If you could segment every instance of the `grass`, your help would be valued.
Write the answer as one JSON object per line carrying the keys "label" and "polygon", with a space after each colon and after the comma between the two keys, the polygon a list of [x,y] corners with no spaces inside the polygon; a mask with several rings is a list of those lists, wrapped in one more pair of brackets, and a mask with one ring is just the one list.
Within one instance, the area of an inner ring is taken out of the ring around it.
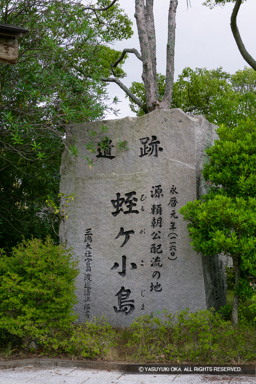
{"label": "grass", "polygon": [[[38,344],[35,348],[30,345],[22,345],[21,340],[5,337],[5,346],[0,352],[0,359],[13,359],[45,356],[50,357],[77,359],[98,359],[110,361],[166,363],[183,364],[256,364],[256,323],[243,321],[237,328],[233,328],[230,321],[224,319],[216,312],[199,310],[192,314],[187,310],[176,314],[175,320],[173,315],[164,311],[160,320],[159,314],[139,317],[128,328],[112,328],[105,320],[97,319],[87,324],[82,325],[74,325],[70,331],[64,334],[52,335],[48,344],[44,345]],[[245,317],[248,311],[246,308],[242,311]]]}

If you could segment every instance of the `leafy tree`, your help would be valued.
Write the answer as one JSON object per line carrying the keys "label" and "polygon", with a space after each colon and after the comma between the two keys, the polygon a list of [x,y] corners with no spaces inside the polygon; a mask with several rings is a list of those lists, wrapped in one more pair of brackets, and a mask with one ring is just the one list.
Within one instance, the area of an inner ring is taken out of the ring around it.
{"label": "leafy tree", "polygon": [[256,126],[255,121],[249,119],[246,121],[242,121],[234,128],[222,126],[217,130],[220,140],[216,141],[214,146],[206,150],[209,161],[204,168],[203,175],[209,187],[209,192],[199,200],[189,202],[181,210],[184,220],[188,222],[188,228],[192,241],[192,245],[197,252],[201,252],[207,257],[222,253],[232,257],[235,275],[235,289],[232,312],[232,321],[235,326],[238,322],[238,303],[253,293],[248,276],[256,276],[256,147]]}
{"label": "leafy tree", "polygon": [[[112,65],[112,76],[107,78],[102,78],[103,81],[110,82],[114,82],[121,87],[130,98],[136,104],[146,113],[147,113],[156,109],[166,109],[170,108],[172,100],[173,83],[174,77],[174,63],[175,41],[176,17],[176,12],[178,4],[178,0],[169,0],[168,23],[168,35],[166,49],[167,56],[166,59],[166,81],[164,85],[164,90],[163,97],[160,99],[158,90],[157,79],[156,52],[156,39],[154,21],[154,0],[135,0],[135,16],[136,20],[140,46],[140,53],[135,49],[124,49],[120,57]],[[142,102],[131,90],[127,88],[121,80],[122,77],[116,71],[118,65],[128,53],[133,53],[142,63],[142,78],[145,89],[145,102]]]}
{"label": "leafy tree", "polygon": [[[129,97],[131,110],[138,116],[141,116],[147,113],[146,102],[145,87],[143,82],[132,82],[132,84],[129,90],[140,102],[141,103],[136,103],[130,96],[127,92],[126,97]],[[165,76],[161,74],[157,74],[157,84],[159,96],[160,100],[162,98],[164,94],[165,84]]]}
{"label": "leafy tree", "polygon": [[[192,70],[191,68],[185,68],[179,76],[177,81],[174,83],[172,103],[170,107],[180,108],[185,112],[189,114],[202,114],[211,122],[217,124],[225,124],[231,126],[235,126],[239,121],[256,115],[256,72],[250,68],[246,68],[238,71],[232,76],[220,68],[216,70],[208,70],[205,68]],[[133,82],[130,90],[144,103],[145,101],[145,93],[143,83]],[[163,95],[165,79],[164,75],[158,75],[158,84],[160,99]],[[143,110],[131,101],[130,108],[138,115],[144,114]]]}
{"label": "leafy tree", "polygon": [[[109,0],[98,0],[94,9],[78,1],[58,0],[1,0],[0,15],[0,22],[22,26],[30,32],[20,40],[19,59],[15,66],[0,63],[0,159],[1,181],[0,196],[1,200],[0,217],[0,237],[2,245],[10,247],[20,241],[23,235],[28,236],[34,235],[44,237],[50,230],[51,213],[45,204],[48,194],[53,198],[58,192],[60,159],[65,143],[65,134],[67,125],[78,121],[101,119],[105,111],[109,107],[105,87],[100,80],[100,76],[108,76],[110,72],[108,62],[116,60],[120,53],[108,47],[110,43],[116,40],[130,37],[132,33],[130,20]],[[124,73],[119,68],[119,74]]]}
{"label": "leafy tree", "polygon": [[[162,96],[159,92],[158,82],[159,78],[157,74],[156,57],[156,41],[154,21],[154,0],[135,0],[135,16],[136,20],[140,46],[140,53],[135,49],[124,49],[119,59],[112,64],[112,76],[107,78],[102,78],[103,81],[114,82],[123,89],[132,101],[137,106],[146,113],[156,109],[167,109],[171,107],[173,96],[174,68],[175,38],[176,20],[176,12],[178,4],[178,0],[169,0],[167,49],[166,62],[166,82],[162,83],[163,89]],[[118,64],[126,57],[128,53],[133,53],[142,63],[143,70],[142,74],[142,78],[145,90],[145,100],[142,101],[133,90],[132,86],[129,90],[122,81],[122,76],[116,72]],[[237,26],[237,17],[243,0],[205,0],[203,4],[212,8],[217,5],[224,5],[231,2],[235,3],[231,18],[231,28],[238,47],[243,57],[252,68],[256,71],[256,62],[245,48]],[[191,2],[187,0],[187,6]],[[112,1],[114,4],[117,0]]]}

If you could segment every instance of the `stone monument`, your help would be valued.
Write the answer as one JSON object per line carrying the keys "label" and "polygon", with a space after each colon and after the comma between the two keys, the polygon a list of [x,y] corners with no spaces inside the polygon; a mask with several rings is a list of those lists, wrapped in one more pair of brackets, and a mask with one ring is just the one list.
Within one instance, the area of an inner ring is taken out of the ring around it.
{"label": "stone monument", "polygon": [[[74,256],[79,258],[80,273],[77,280],[77,291],[78,303],[75,308],[81,322],[96,316],[104,315],[113,326],[128,326],[137,316],[165,310],[173,313],[187,308],[191,310],[204,309],[217,303],[223,296],[225,288],[217,270],[212,272],[212,261],[202,264],[202,256],[193,252],[185,223],[178,210],[189,201],[198,198],[204,187],[201,172],[204,161],[204,149],[213,143],[216,136],[214,126],[201,116],[190,117],[178,109],[155,111],[142,117],[81,124],[70,127],[67,136],[67,146],[76,145],[79,150],[79,155],[73,158],[67,149],[62,157],[60,192],[66,195],[75,194],[75,199],[71,206],[65,209],[68,217],[62,224],[60,232],[61,241],[73,248]],[[88,152],[88,144],[94,140],[93,132],[99,132],[103,124],[109,131],[96,136],[96,153]],[[86,157],[94,161],[89,167]],[[218,257],[214,265],[219,268]],[[124,142],[126,148],[122,149]]]}

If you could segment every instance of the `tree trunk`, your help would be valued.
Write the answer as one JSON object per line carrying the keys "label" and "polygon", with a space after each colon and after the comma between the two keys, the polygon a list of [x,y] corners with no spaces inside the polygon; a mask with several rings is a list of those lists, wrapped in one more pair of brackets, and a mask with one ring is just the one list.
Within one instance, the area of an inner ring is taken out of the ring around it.
{"label": "tree trunk", "polygon": [[[167,46],[166,69],[166,83],[164,96],[162,102],[159,98],[157,79],[156,46],[156,42],[153,7],[154,5],[154,0],[135,0],[135,15],[140,45],[141,55],[134,49],[125,49],[117,61],[111,65],[113,70],[124,57],[125,53],[134,53],[142,61],[143,67],[142,79],[145,87],[146,105],[142,104],[139,99],[135,97],[127,87],[116,77],[107,78],[103,78],[102,81],[109,82],[116,82],[134,102],[147,113],[157,109],[170,109],[172,100],[172,96],[174,76],[174,63],[175,41],[176,17],[176,12],[178,4],[178,0],[170,0],[168,16],[168,39]],[[112,71],[114,76],[116,74]],[[114,0],[111,4],[115,2]]]}
{"label": "tree trunk", "polygon": [[153,6],[154,0],[146,0],[146,5],[144,4],[144,0],[135,0],[135,15],[137,26],[142,58],[143,68],[142,78],[145,86],[146,101],[148,112],[154,110],[158,100],[158,91],[156,75],[156,47],[155,32],[153,12]]}
{"label": "tree trunk", "polygon": [[[232,324],[233,326],[237,326],[238,324],[238,312],[239,302],[239,298],[238,294],[234,293],[233,303],[232,310]],[[235,275],[235,288],[234,286],[235,292],[238,285],[239,284],[240,272],[239,259],[238,257],[234,257],[233,260],[233,264]]]}
{"label": "tree trunk", "polygon": [[167,46],[166,69],[166,81],[164,97],[162,103],[161,101],[162,108],[167,109],[171,107],[174,76],[174,56],[175,52],[176,22],[176,13],[178,4],[178,0],[170,0],[168,20],[168,39]]}
{"label": "tree trunk", "polygon": [[159,96],[157,84],[157,68],[156,47],[156,39],[155,32],[154,17],[153,8],[154,4],[154,0],[147,0],[146,5],[146,25],[149,43],[150,55],[151,56],[152,68],[154,82],[154,86],[156,86],[156,88],[154,92],[156,99],[157,101],[159,97]]}
{"label": "tree trunk", "polygon": [[145,88],[146,100],[147,108],[149,112],[156,109],[168,109],[171,107],[174,76],[174,63],[175,41],[176,19],[176,12],[178,4],[178,0],[170,0],[168,18],[168,37],[167,46],[166,69],[166,84],[164,97],[162,101],[159,101],[158,86],[157,87],[156,53],[156,43],[153,8],[154,0],[146,0],[146,6],[144,0],[135,0],[135,15],[139,37],[143,67],[143,72],[142,77]]}

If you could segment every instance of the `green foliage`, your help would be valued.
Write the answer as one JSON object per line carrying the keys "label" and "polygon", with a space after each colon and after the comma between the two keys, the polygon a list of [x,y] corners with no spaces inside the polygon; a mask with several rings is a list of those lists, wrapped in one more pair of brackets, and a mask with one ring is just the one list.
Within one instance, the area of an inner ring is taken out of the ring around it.
{"label": "green foliage", "polygon": [[[255,316],[256,314],[256,308],[254,308],[255,298],[255,291],[253,288],[253,295],[251,298],[247,298],[242,302],[240,303],[239,308],[238,315],[240,324],[241,324],[246,327],[247,326],[254,326],[255,328],[256,322]],[[233,291],[228,290],[227,293],[227,305],[221,307],[218,311],[224,319],[229,321],[231,320],[232,308],[232,304],[234,295],[234,291],[232,290]],[[234,283],[231,284],[234,285]]]}
{"label": "green foliage", "polygon": [[252,302],[250,306],[249,307],[250,310],[253,316],[253,319],[255,323],[256,321],[256,295],[254,295],[252,299]]}
{"label": "green foliage", "polygon": [[75,327],[64,351],[72,355],[85,357],[87,358],[104,357],[111,347],[116,346],[115,337],[115,333],[111,325],[109,325],[104,317],[100,318],[95,318],[91,321],[86,322],[84,325],[80,325]]}
{"label": "green foliage", "polygon": [[119,139],[117,141],[117,147],[120,151],[124,150],[128,150],[130,148],[126,145],[128,144],[126,140],[124,141],[123,141]]}
{"label": "green foliage", "polygon": [[239,316],[240,322],[245,328],[249,325],[254,326],[255,328],[256,322],[256,307],[254,306],[255,302],[255,296],[252,296],[252,298],[248,299],[240,305],[239,310]]}
{"label": "green foliage", "polygon": [[93,318],[92,320],[80,325],[74,325],[66,332],[59,332],[54,335],[44,347],[44,354],[52,355],[53,354],[68,354],[69,356],[78,358],[80,357],[93,359],[97,357],[103,358],[108,352],[110,348],[116,345],[115,337],[115,333],[111,325],[109,325],[104,317],[100,318]]}
{"label": "green foliage", "polygon": [[[73,313],[73,306],[77,300],[75,294],[75,280],[78,274],[77,262],[73,260],[71,252],[56,244],[48,237],[44,242],[39,239],[25,240],[20,244],[12,249],[12,253],[8,255],[0,249],[0,339],[3,353],[5,357],[9,356],[15,348],[24,348],[29,351],[31,340],[35,341],[42,354],[53,355],[67,354],[72,356],[88,358],[102,357],[108,352],[109,348],[115,345],[115,334],[113,329],[104,318],[95,319],[82,325],[73,324],[77,317]],[[65,197],[65,203],[69,204],[73,196]]]}
{"label": "green foliage", "polygon": [[177,81],[174,86],[173,93],[173,107],[179,107],[187,113],[196,114],[203,114],[209,121],[217,123],[221,123],[226,119],[227,107],[229,112],[234,109],[231,101],[230,92],[233,96],[232,87],[229,80],[231,76],[220,68],[215,70],[211,70],[196,68],[194,71],[190,68],[185,68],[179,76]]}
{"label": "green foliage", "polygon": [[[240,303],[238,313],[239,321],[241,325],[241,322],[244,326],[251,325],[255,326],[253,311],[250,307],[253,303],[253,297],[251,298],[247,298],[242,302]],[[234,291],[227,291],[227,305],[221,307],[218,311],[224,319],[229,321],[231,320],[232,310],[232,304],[234,295]]]}
{"label": "green foliage", "polygon": [[[209,121],[218,125],[223,124],[230,126],[235,127],[239,121],[249,118],[256,117],[256,72],[250,68],[246,68],[238,71],[233,75],[231,75],[219,68],[215,70],[210,70],[197,68],[193,70],[187,66],[179,76],[173,87],[172,108],[180,108],[185,112],[189,114],[200,114],[207,118]],[[130,90],[145,104],[145,93],[143,83],[133,82]],[[158,74],[158,88],[161,100],[164,94],[165,76]],[[131,101],[130,108],[139,116],[145,113]]]}
{"label": "green foliage", "polygon": [[216,141],[214,147],[208,149],[206,152],[210,159],[209,163],[205,165],[203,173],[204,178],[209,181],[214,185],[213,188],[233,198],[235,196],[244,198],[253,197],[256,195],[256,151],[255,147],[256,141],[256,130],[255,121],[248,119],[248,120],[239,122],[237,126],[233,128],[222,126],[217,130],[220,140]]}
{"label": "green foliage", "polygon": [[46,199],[46,203],[51,211],[53,216],[57,217],[58,221],[63,220],[68,218],[69,208],[71,204],[74,200],[76,196],[72,192],[70,195],[62,194],[64,193],[59,193],[57,198],[61,198],[61,206],[60,208],[60,204],[56,205],[54,200],[53,200],[49,195],[47,201]]}
{"label": "green foliage", "polygon": [[222,317],[223,319],[227,321],[227,320],[229,321],[231,320],[232,308],[232,304],[227,304],[223,306],[218,310],[218,312]]}
{"label": "green foliage", "polygon": [[242,198],[233,198],[220,194],[215,195],[211,194],[198,201],[190,202],[179,211],[184,215],[184,219],[189,222],[188,227],[189,233],[193,240],[191,244],[197,252],[201,252],[206,255],[215,255],[223,252],[227,255],[232,257],[239,256],[241,260],[241,269],[248,274],[256,275],[255,265],[256,257],[256,236],[255,232],[256,208],[256,198],[250,198],[246,200]]}
{"label": "green foliage", "polygon": [[132,332],[129,336],[128,347],[134,349],[133,359],[141,361],[169,361],[173,363],[193,362],[194,363],[198,362],[207,364],[242,363],[246,361],[255,359],[255,329],[248,327],[246,331],[242,328],[234,329],[230,322],[224,321],[219,314],[212,311],[204,310],[199,310],[194,313],[185,310],[174,316],[164,311],[162,319],[152,316],[143,316],[135,320],[128,329]]}
{"label": "green foliage", "polygon": [[[17,65],[0,64],[0,158],[1,180],[0,197],[1,201],[0,216],[0,236],[1,246],[9,249],[24,237],[28,238],[32,235],[43,238],[48,234],[54,235],[51,225],[51,213],[45,204],[46,196],[50,195],[57,206],[58,202],[59,173],[61,154],[64,148],[67,124],[101,119],[105,111],[109,108],[105,85],[99,79],[110,75],[110,63],[118,57],[120,53],[108,47],[111,42],[130,37],[132,33],[131,22],[117,5],[102,13],[96,13],[85,9],[89,2],[61,0],[1,0],[0,15],[0,22],[17,25],[28,29],[29,33],[19,40],[19,57]],[[96,9],[110,5],[110,0],[100,0],[95,3]],[[76,156],[76,146],[69,150]]]}
{"label": "green foliage", "polygon": [[164,350],[168,345],[170,341],[172,333],[172,328],[174,317],[172,314],[168,314],[167,311],[164,311],[164,320],[161,320],[159,317],[155,317],[153,313],[149,316],[142,316],[135,319],[128,329],[131,332],[127,346],[134,348],[135,351],[133,357],[136,359],[150,360],[159,359],[159,356],[164,354]]}
{"label": "green foliage", "polygon": [[208,194],[193,202],[189,202],[180,210],[188,224],[189,233],[192,239],[192,245],[195,250],[208,256],[223,253],[233,258],[235,274],[235,294],[243,301],[254,293],[248,276],[256,276],[256,201],[255,197],[256,187],[256,126],[254,120],[240,121],[237,127],[229,128],[222,126],[217,130],[220,140],[215,141],[215,145],[205,151],[210,159],[204,167],[203,175],[210,188]]}
{"label": "green foliage", "polygon": [[[142,316],[138,318],[128,327],[124,329],[115,329],[109,325],[105,318],[95,318],[82,324],[72,324],[66,327],[53,327],[48,335],[40,336],[36,341],[37,354],[51,356],[65,356],[73,359],[77,358],[98,359],[112,358],[124,361],[142,361],[179,363],[226,364],[242,364],[255,361],[256,341],[255,321],[248,322],[244,309],[240,316],[244,319],[239,327],[234,329],[229,321],[224,320],[222,315],[213,311],[201,310],[191,313],[187,309],[174,315],[166,311],[158,312],[156,317],[153,313],[149,316]],[[1,355],[8,358],[14,351],[16,346],[20,352],[21,345],[14,335],[10,338],[3,338],[0,333],[2,347],[6,346]],[[27,343],[27,348],[22,348],[24,352],[34,352],[32,346]],[[251,318],[253,310],[250,314]]]}
{"label": "green foliage", "polygon": [[226,276],[227,290],[233,290],[235,285],[235,282],[234,269],[229,267],[226,267]]}
{"label": "green foliage", "polygon": [[[144,105],[146,105],[146,98],[144,84],[141,82],[132,82],[132,86],[131,84],[130,90],[139,100],[143,102]],[[157,80],[159,96],[159,100],[163,100],[162,99],[164,95],[165,85],[165,76],[161,74],[157,74]],[[133,112],[136,113],[137,116],[141,116],[145,114],[145,112],[135,103],[129,98],[130,103],[130,107]],[[127,94],[126,97],[128,97]]]}
{"label": "green foliage", "polygon": [[[227,3],[234,3],[237,1],[235,0],[207,0],[202,4],[206,6],[207,6],[211,9],[212,9],[216,6],[221,5],[219,6],[223,6]],[[243,0],[245,1],[247,0]]]}
{"label": "green foliage", "polygon": [[24,241],[16,247],[13,248],[11,255],[8,255],[1,249],[0,266],[0,335],[5,333],[20,338],[26,345],[31,339],[35,339],[43,345],[48,343],[55,331],[68,329],[75,317],[72,313],[72,307],[76,301],[75,294],[75,280],[78,274],[77,264],[72,258],[71,252],[65,249],[61,246],[55,245],[49,237],[44,241],[37,239],[33,239],[28,241]]}
{"label": "green foliage", "polygon": [[56,227],[56,231],[58,231],[58,222],[45,202],[47,195],[51,196],[57,206],[58,204],[59,180],[60,154],[57,147],[55,152],[53,151],[50,159],[39,161],[29,161],[24,158],[19,158],[19,155],[14,152],[0,158],[1,174],[1,180],[0,197],[1,201],[0,214],[0,246],[9,249],[19,241],[21,241],[23,236],[27,238],[34,236],[41,236],[42,239],[49,233],[56,241],[57,238],[52,227],[53,223]]}

